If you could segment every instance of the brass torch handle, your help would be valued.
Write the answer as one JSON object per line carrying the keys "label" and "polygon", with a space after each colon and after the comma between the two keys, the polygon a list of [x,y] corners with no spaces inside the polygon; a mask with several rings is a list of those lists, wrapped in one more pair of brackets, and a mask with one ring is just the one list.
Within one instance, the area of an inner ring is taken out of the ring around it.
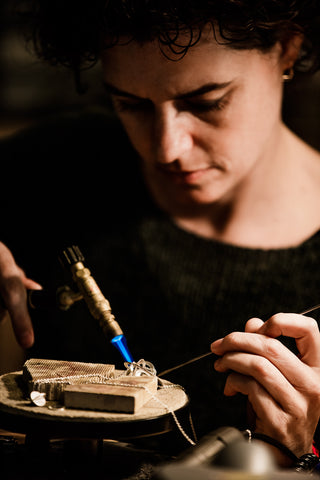
{"label": "brass torch handle", "polygon": [[107,336],[111,335],[112,337],[124,334],[123,333],[119,325],[112,314],[109,301],[105,298],[93,277],[92,277],[89,269],[85,267],[82,262],[78,262],[70,266],[73,277],[73,279],[77,285],[86,302],[90,312],[94,318],[98,320],[100,325]]}

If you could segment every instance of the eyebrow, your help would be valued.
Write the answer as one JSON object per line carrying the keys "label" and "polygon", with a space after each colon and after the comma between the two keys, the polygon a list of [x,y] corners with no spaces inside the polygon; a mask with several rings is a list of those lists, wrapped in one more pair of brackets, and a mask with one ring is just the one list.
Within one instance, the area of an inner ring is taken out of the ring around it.
{"label": "eyebrow", "polygon": [[[224,89],[230,85],[233,82],[232,81],[220,83],[213,82],[205,84],[198,88],[193,90],[176,95],[173,99],[175,100],[186,99],[206,94],[206,93],[210,92]],[[108,82],[104,82],[104,87],[110,94],[138,100],[147,100],[147,99],[135,95],[131,93],[118,88]]]}

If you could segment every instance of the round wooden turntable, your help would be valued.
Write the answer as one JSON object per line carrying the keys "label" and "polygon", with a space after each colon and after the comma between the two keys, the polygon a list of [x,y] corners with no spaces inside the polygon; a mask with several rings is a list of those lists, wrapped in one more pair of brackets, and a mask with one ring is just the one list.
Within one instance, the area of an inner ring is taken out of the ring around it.
{"label": "round wooden turntable", "polygon": [[154,398],[150,399],[138,412],[131,414],[84,410],[70,408],[54,403],[47,402],[45,406],[37,406],[32,403],[22,379],[22,371],[17,371],[0,376],[0,428],[13,432],[36,435],[45,435],[49,438],[74,437],[93,438],[128,439],[161,434],[177,428],[177,422],[174,417],[180,422],[182,426],[188,428],[189,424],[188,397],[183,389],[166,381],[162,381],[164,388],[159,388]]}

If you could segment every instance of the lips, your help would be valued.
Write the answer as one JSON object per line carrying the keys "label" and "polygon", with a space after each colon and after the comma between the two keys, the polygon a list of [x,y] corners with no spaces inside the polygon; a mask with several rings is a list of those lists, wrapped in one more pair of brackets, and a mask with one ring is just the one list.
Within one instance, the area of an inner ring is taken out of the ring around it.
{"label": "lips", "polygon": [[182,184],[186,184],[190,185],[198,183],[208,172],[212,170],[212,167],[199,168],[192,170],[173,170],[159,165],[159,170],[168,178],[177,183]]}

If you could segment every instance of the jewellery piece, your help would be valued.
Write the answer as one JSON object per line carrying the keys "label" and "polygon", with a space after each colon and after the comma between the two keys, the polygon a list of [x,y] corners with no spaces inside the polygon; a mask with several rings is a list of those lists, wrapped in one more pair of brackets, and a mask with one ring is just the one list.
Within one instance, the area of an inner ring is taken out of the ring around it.
{"label": "jewellery piece", "polygon": [[151,362],[146,361],[142,359],[137,362],[125,362],[124,364],[126,368],[126,372],[125,375],[130,376],[144,376],[142,375],[151,376],[156,376],[157,372],[154,366]]}
{"label": "jewellery piece", "polygon": [[243,433],[245,437],[246,436],[249,444],[250,443],[252,442],[252,433],[250,429],[246,429]]}
{"label": "jewellery piece", "polygon": [[290,69],[286,69],[283,74],[282,77],[284,81],[291,81],[294,77],[294,70],[292,66]]}

